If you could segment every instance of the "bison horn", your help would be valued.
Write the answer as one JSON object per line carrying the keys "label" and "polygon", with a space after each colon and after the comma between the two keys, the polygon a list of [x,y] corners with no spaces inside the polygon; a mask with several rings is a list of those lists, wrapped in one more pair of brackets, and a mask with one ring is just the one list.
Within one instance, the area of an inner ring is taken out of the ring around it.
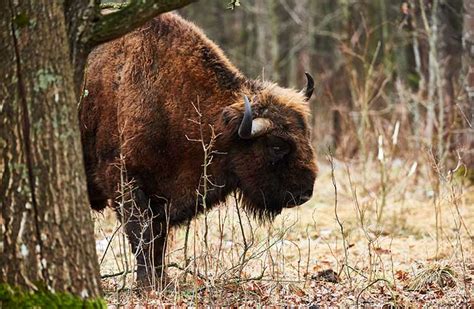
{"label": "bison horn", "polygon": [[253,120],[251,107],[247,96],[244,96],[244,103],[245,109],[243,118],[238,130],[238,133],[241,139],[247,139],[251,138],[252,134],[252,124]]}
{"label": "bison horn", "polygon": [[313,93],[314,89],[314,81],[312,77],[309,73],[305,72],[306,80],[307,78],[307,83],[306,87],[304,91],[305,96],[307,101],[310,99]]}
{"label": "bison horn", "polygon": [[240,138],[245,139],[249,139],[253,137],[258,136],[264,133],[271,127],[272,123],[269,119],[263,118],[258,118],[252,119],[252,112],[251,108],[250,103],[247,96],[244,96],[244,103],[245,109],[243,118],[238,131]]}

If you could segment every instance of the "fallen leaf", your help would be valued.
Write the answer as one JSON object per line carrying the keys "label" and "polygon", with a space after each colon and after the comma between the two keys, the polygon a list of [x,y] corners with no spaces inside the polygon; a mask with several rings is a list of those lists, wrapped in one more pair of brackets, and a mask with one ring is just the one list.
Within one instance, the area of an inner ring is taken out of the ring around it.
{"label": "fallen leaf", "polygon": [[399,270],[395,272],[395,276],[398,280],[403,281],[404,281],[408,280],[409,276],[410,275],[406,272],[401,270]]}
{"label": "fallen leaf", "polygon": [[390,250],[381,248],[379,247],[377,247],[374,249],[377,254],[390,254],[391,252]]}
{"label": "fallen leaf", "polygon": [[197,277],[196,277],[194,281],[196,285],[200,287],[204,285],[204,281],[201,279]]}

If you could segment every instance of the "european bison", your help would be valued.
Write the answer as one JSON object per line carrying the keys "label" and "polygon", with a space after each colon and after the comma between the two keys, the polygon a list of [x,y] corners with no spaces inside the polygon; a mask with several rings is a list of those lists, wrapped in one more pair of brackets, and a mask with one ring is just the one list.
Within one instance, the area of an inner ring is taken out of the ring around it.
{"label": "european bison", "polygon": [[[230,193],[240,192],[245,209],[261,219],[271,219],[284,208],[299,205],[310,200],[317,171],[307,119],[309,111],[307,102],[313,91],[313,81],[309,74],[307,87],[302,92],[283,88],[269,82],[248,79],[232,65],[220,49],[195,26],[174,14],[163,14],[131,33],[97,48],[89,57],[85,88],[87,93],[80,107],[81,131],[90,202],[93,209],[101,210],[109,203],[116,209],[119,219],[126,222],[125,229],[137,260],[137,280],[143,284],[155,279],[156,271],[161,269],[166,233],[169,228],[186,222],[207,208],[223,202]],[[206,173],[203,173],[204,157],[203,145],[211,144]],[[201,194],[207,186],[207,193],[204,201]],[[124,183],[133,188],[124,192]]]}

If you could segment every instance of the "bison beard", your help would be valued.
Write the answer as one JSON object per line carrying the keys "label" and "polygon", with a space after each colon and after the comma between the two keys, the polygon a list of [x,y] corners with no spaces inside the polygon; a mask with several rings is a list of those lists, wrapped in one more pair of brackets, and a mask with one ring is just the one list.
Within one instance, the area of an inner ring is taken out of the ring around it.
{"label": "bison beard", "polygon": [[[89,56],[86,83],[87,93],[80,106],[81,131],[90,202],[93,209],[102,211],[109,203],[116,211],[119,219],[125,223],[125,229],[137,260],[137,281],[144,285],[154,284],[161,273],[167,230],[188,221],[203,211],[204,205],[196,190],[202,191],[204,154],[201,141],[207,145],[212,139],[214,152],[206,173],[209,179],[205,202],[207,208],[224,202],[227,196],[235,191],[241,194],[244,208],[260,220],[273,219],[283,208],[300,205],[311,197],[317,172],[307,120],[309,113],[307,102],[313,91],[313,79],[307,74],[308,84],[304,91],[281,88],[269,82],[247,79],[229,62],[220,49],[192,24],[173,14],[164,14],[124,37],[100,46]],[[200,125],[195,124],[199,114]]]}

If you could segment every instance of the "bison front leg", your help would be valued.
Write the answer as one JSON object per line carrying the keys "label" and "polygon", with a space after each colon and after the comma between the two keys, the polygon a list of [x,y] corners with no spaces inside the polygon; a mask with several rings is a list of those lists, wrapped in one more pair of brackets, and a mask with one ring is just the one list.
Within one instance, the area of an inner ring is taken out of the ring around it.
{"label": "bison front leg", "polygon": [[136,224],[132,223],[127,224],[126,227],[127,234],[132,247],[133,252],[136,257],[137,267],[137,273],[136,277],[138,285],[142,287],[151,287],[160,289],[164,283],[166,277],[163,266],[163,261],[166,245],[166,229],[164,225],[159,222],[155,222],[155,220],[151,220],[151,223],[140,224],[141,233],[137,234],[136,232],[137,228]]}
{"label": "bison front leg", "polygon": [[164,282],[165,276],[163,266],[163,260],[165,252],[167,235],[167,221],[165,216],[165,212],[160,210],[165,206],[156,204],[146,196],[141,189],[135,189],[130,198],[122,205],[122,209],[119,213],[120,218],[125,226],[125,231],[127,235],[137,262],[137,282],[139,286],[146,287],[161,288]]}

